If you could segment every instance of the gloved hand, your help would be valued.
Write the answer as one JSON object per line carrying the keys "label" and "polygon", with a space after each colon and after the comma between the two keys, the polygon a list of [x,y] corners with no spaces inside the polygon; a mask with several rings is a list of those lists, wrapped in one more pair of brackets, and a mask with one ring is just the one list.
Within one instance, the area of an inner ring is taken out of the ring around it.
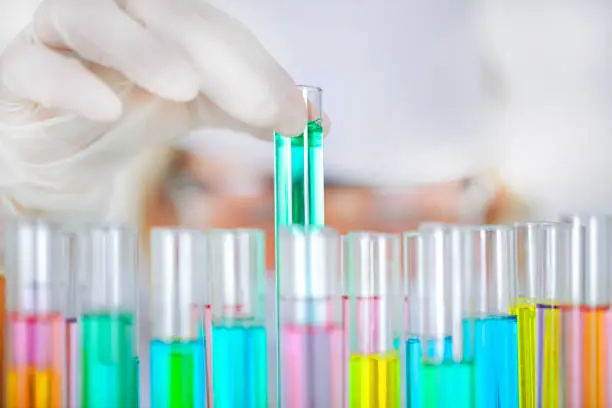
{"label": "gloved hand", "polygon": [[242,24],[202,1],[166,0],[45,0],[37,11],[31,23],[0,57],[0,193],[20,212],[71,216],[81,213],[102,212],[106,209],[117,172],[145,149],[168,141],[190,130],[202,127],[224,127],[247,132],[263,138],[271,138],[273,129],[285,135],[297,135],[303,130],[306,119],[305,104],[293,81]]}

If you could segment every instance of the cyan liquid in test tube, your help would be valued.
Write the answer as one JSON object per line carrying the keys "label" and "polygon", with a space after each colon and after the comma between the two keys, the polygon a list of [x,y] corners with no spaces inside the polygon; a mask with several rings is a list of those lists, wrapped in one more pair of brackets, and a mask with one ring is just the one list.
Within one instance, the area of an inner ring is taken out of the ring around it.
{"label": "cyan liquid in test tube", "polygon": [[264,250],[264,232],[257,230],[236,229],[238,230],[211,230],[208,235],[209,279],[211,286],[212,325],[206,329],[210,335],[208,345],[212,351],[212,393],[215,408],[225,408],[242,407],[263,408],[267,407],[271,391],[269,385],[269,359],[267,343],[266,310],[266,290]]}
{"label": "cyan liquid in test tube", "polygon": [[344,366],[341,291],[341,248],[339,235],[331,229],[312,226],[281,227],[279,247],[279,315],[280,381],[279,396],[280,406],[284,408],[344,407],[344,389],[345,371]]}
{"label": "cyan liquid in test tube", "polygon": [[346,252],[344,270],[344,322],[348,337],[348,366],[349,406],[353,408],[380,407],[397,407],[401,406],[400,377],[400,340],[404,333],[402,312],[404,308],[401,280],[401,239],[399,235],[359,232],[346,235],[343,245]]}
{"label": "cyan liquid in test tube", "polygon": [[475,408],[474,387],[474,364],[470,355],[473,351],[473,345],[470,325],[465,323],[471,297],[469,269],[464,267],[465,242],[462,228],[441,224],[423,224],[419,229],[416,273],[408,274],[410,293],[409,305],[410,313],[408,336],[406,343],[406,386],[405,390],[407,406],[414,408],[443,408],[447,407],[466,408]]}
{"label": "cyan liquid in test tube", "polygon": [[324,219],[323,131],[322,89],[316,87],[308,86],[299,86],[305,102],[308,115],[308,121],[303,133],[296,137],[286,137],[279,134],[275,134],[275,191],[276,225],[278,235],[278,227],[288,225],[324,225]]}
{"label": "cyan liquid in test tube", "polygon": [[475,368],[476,408],[519,408],[517,320],[512,307],[516,296],[514,292],[516,275],[513,269],[514,243],[513,229],[505,226],[481,226],[466,229],[465,236],[467,254],[466,267],[471,269],[472,300],[466,321],[465,332],[473,336],[473,355],[468,356],[474,359]]}
{"label": "cyan liquid in test tube", "polygon": [[38,221],[16,220],[8,225],[6,241],[7,310],[5,361],[6,367],[5,400],[2,405],[8,408],[32,407],[41,408],[57,408],[66,406],[66,396],[67,380],[64,369],[66,360],[66,322],[65,318],[68,281],[67,262],[63,248],[65,237],[58,225]]}
{"label": "cyan liquid in test tube", "polygon": [[136,276],[138,268],[138,235],[136,230],[128,227],[114,226],[90,227],[86,235],[87,257],[84,280],[86,291],[81,296],[79,303],[80,312],[81,378],[80,387],[81,407],[99,407],[118,406],[130,408],[138,406],[138,367],[136,351],[136,315],[137,295]]}
{"label": "cyan liquid in test tube", "polygon": [[194,230],[156,228],[151,231],[151,255],[152,281],[151,303],[152,337],[150,347],[150,395],[151,408],[197,408],[211,406],[207,400],[205,371],[206,367],[204,324],[206,313],[210,313],[208,286],[206,282],[206,244],[203,232]]}

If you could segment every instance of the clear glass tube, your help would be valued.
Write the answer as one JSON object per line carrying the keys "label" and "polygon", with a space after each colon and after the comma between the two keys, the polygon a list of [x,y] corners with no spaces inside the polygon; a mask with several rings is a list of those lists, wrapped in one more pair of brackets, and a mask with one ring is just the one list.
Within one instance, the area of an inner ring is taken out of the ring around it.
{"label": "clear glass tube", "polygon": [[404,267],[403,278],[404,312],[403,310],[404,321],[403,326],[407,333],[406,337],[410,337],[418,332],[418,316],[411,316],[410,299],[422,297],[417,291],[419,289],[415,285],[418,269],[419,234],[415,231],[408,231],[403,234],[403,247]]}
{"label": "clear glass tube", "polygon": [[7,299],[7,326],[5,403],[7,407],[24,407],[35,406],[49,408],[65,406],[67,398],[66,393],[67,379],[64,372],[66,346],[65,317],[68,281],[65,251],[65,236],[59,225],[31,220],[15,220],[7,226],[6,251]]}
{"label": "clear glass tube", "polygon": [[[584,229],[584,294],[582,307],[577,310],[572,308],[574,315],[568,311],[567,319],[572,319],[572,328],[582,334],[581,339],[574,337],[574,348],[582,347],[582,365],[576,366],[577,374],[581,374],[578,384],[582,384],[582,390],[575,387],[570,389],[575,392],[569,397],[577,401],[581,400],[581,406],[609,406],[612,402],[610,391],[612,387],[612,373],[610,373],[610,364],[612,360],[610,344],[610,329],[612,325],[612,313],[610,307],[611,262],[610,251],[612,244],[612,217],[600,215],[585,216],[563,217],[563,220],[570,222],[574,228],[580,227]],[[582,259],[574,259],[573,267],[580,265]],[[574,257],[579,253],[574,244]],[[574,358],[573,362],[579,362]]]}
{"label": "clear glass tube", "polygon": [[[82,271],[85,290],[78,302],[80,310],[79,322],[81,335],[80,342],[82,353],[81,393],[81,406],[89,406],[101,403],[110,406],[138,406],[138,363],[136,351],[136,327],[138,251],[138,235],[136,229],[120,226],[92,226],[86,232],[85,267]],[[71,287],[78,285],[82,279],[75,279]]]}
{"label": "clear glass tube", "polygon": [[308,121],[303,133],[296,137],[287,137],[275,134],[275,193],[276,223],[277,227],[288,225],[324,225],[323,129],[322,124],[323,117],[322,92],[321,88],[310,86],[299,86],[308,112]]}
{"label": "clear glass tube", "polygon": [[[400,403],[400,382],[399,341],[404,335],[402,311],[403,311],[403,298],[401,276],[401,237],[397,235],[363,232],[353,232],[346,236],[345,248],[348,252],[346,256],[345,279],[344,319],[348,335],[349,369],[349,406],[360,407],[363,401],[371,401],[376,406],[394,406]],[[386,382],[377,381],[381,375],[385,376]]]}
{"label": "clear glass tube", "polygon": [[559,275],[558,302],[560,306],[560,321],[559,374],[559,400],[557,406],[572,407],[584,406],[585,398],[585,345],[583,336],[585,333],[584,318],[586,314],[582,307],[584,296],[586,230],[579,222],[568,226],[570,237],[569,266],[559,269]]}
{"label": "clear glass tube", "polygon": [[[150,351],[151,408],[165,408],[175,406],[193,408],[205,406],[211,384],[205,374],[207,362],[211,361],[210,355],[205,356],[204,321],[210,319],[210,300],[206,278],[206,245],[204,233],[197,230],[158,228],[151,231],[151,242],[152,294],[151,299],[152,337]],[[208,404],[212,404],[209,397]]]}
{"label": "clear glass tube", "polygon": [[539,276],[543,276],[543,272],[546,241],[544,231],[549,223],[523,223],[515,225],[515,242],[518,288],[514,311],[517,317],[519,357],[519,403],[521,407],[536,406],[537,379],[536,374],[536,305],[538,293],[537,285]]}
{"label": "clear glass tube", "polygon": [[407,397],[408,406],[440,408],[450,406],[475,407],[474,390],[473,338],[471,321],[466,319],[471,309],[471,269],[467,267],[468,235],[463,228],[442,224],[424,224],[419,228],[418,261],[417,274],[412,285],[415,289],[410,305],[414,315],[419,316],[416,333],[407,339],[406,345]]}
{"label": "clear glass tube", "polygon": [[206,328],[212,340],[212,374],[214,407],[252,406],[266,408],[271,392],[268,382],[270,364],[267,344],[268,328],[265,323],[266,300],[265,259],[265,240],[263,231],[256,230],[236,229],[238,230],[212,230],[208,233],[209,279],[212,290],[212,326]]}
{"label": "clear glass tube", "polygon": [[511,313],[515,297],[513,281],[516,277],[513,267],[513,229],[505,226],[481,226],[466,229],[465,234],[468,268],[471,278],[472,309],[469,314],[473,324],[474,338],[473,344],[474,350],[476,390],[476,406],[482,407],[497,406],[498,401],[502,401],[510,407],[519,407],[517,322],[517,317]]}
{"label": "clear glass tube", "polygon": [[344,376],[342,347],[343,337],[341,295],[341,243],[339,235],[331,229],[312,226],[308,227],[294,226],[282,228],[280,232],[279,249],[279,277],[278,281],[280,369],[279,401],[281,407],[289,408],[328,407],[342,407],[344,399]]}

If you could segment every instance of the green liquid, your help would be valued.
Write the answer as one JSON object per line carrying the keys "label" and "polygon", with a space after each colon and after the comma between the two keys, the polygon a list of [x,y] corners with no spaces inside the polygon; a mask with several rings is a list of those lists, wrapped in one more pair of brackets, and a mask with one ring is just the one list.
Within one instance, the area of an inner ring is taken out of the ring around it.
{"label": "green liquid", "polygon": [[448,407],[459,408],[471,408],[475,406],[474,395],[474,367],[472,363],[458,363],[445,361],[438,365],[423,363],[420,368],[419,377],[421,399],[421,406],[431,408],[444,408]]}
{"label": "green liquid", "polygon": [[305,131],[302,135],[291,138],[275,134],[275,191],[276,227],[288,225],[324,225],[324,187],[323,164],[323,131],[320,120],[309,122]]}
{"label": "green liquid", "polygon": [[113,407],[130,408],[138,406],[138,377],[137,362],[134,344],[133,314],[117,314],[99,313],[83,315],[81,321],[82,383],[81,397],[82,401],[81,408],[104,408]]}

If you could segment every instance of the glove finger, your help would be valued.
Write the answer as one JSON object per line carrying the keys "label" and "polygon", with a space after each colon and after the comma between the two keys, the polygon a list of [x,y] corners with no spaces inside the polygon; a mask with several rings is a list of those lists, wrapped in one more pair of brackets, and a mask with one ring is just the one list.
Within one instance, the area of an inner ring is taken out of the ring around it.
{"label": "glove finger", "polygon": [[174,41],[189,55],[199,71],[200,79],[200,90],[224,111],[246,125],[261,129],[274,129],[289,136],[301,133],[306,121],[306,113],[302,97],[291,77],[271,56],[263,47],[251,32],[240,23],[221,11],[203,2],[195,8],[175,7],[173,3],[166,0],[132,0],[128,5],[128,12],[140,19],[151,29]]}
{"label": "glove finger", "polygon": [[70,49],[86,60],[118,70],[130,80],[148,91],[165,99],[180,102],[192,100],[197,96],[200,81],[196,71],[187,60],[183,53],[157,37],[129,16],[113,0],[52,0],[44,3],[35,17],[36,33],[41,40],[51,46]]}
{"label": "glove finger", "polygon": [[121,102],[117,95],[102,81],[95,76],[76,60],[61,55],[41,45],[30,44],[23,35],[12,47],[7,50],[0,61],[0,89],[8,92],[10,96],[34,102],[46,108],[58,110],[66,110],[94,121],[104,122],[116,120],[121,114],[122,108]]}

